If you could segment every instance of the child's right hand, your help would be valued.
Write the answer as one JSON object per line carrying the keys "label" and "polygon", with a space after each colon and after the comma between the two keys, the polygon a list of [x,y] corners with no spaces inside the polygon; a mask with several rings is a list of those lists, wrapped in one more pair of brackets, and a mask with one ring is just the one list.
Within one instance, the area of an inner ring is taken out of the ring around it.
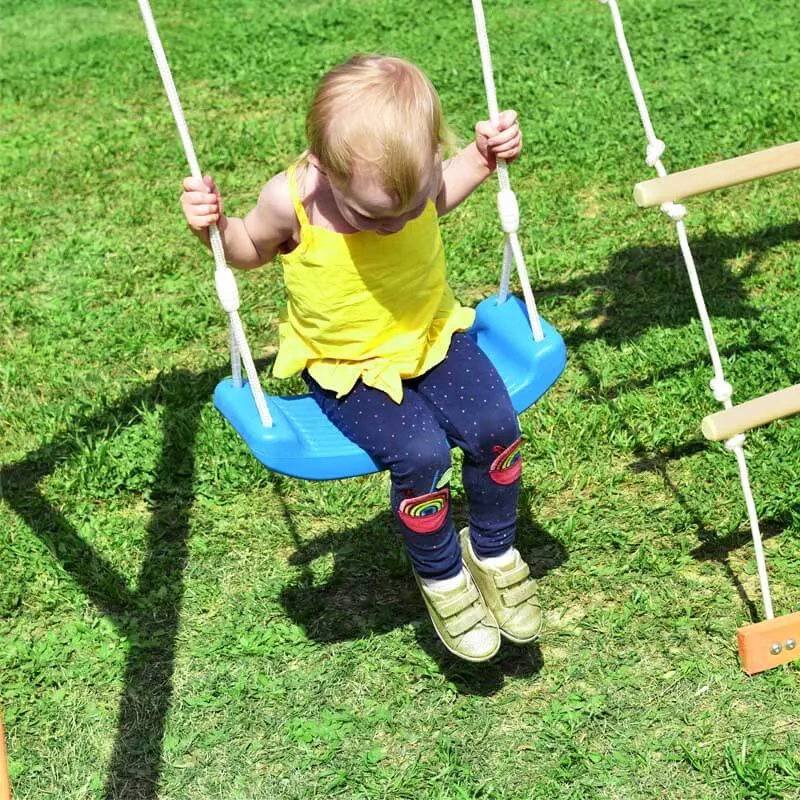
{"label": "child's right hand", "polygon": [[223,211],[222,199],[218,189],[211,176],[205,176],[202,180],[191,177],[186,177],[183,184],[184,190],[180,198],[181,206],[188,225],[194,232],[202,232],[221,219]]}

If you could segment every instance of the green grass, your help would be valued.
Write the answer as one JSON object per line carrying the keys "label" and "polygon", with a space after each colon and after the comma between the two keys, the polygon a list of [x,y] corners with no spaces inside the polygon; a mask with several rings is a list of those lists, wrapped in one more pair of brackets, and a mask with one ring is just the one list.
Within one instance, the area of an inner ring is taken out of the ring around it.
{"label": "green grass", "polygon": [[[616,49],[607,7],[584,0],[486,2],[501,104],[519,109],[526,152],[511,173],[522,206],[524,243],[541,310],[566,338],[570,359],[561,381],[522,420],[526,443],[518,545],[538,576],[548,624],[539,646],[504,649],[492,663],[476,667],[450,658],[437,643],[390,525],[385,475],[332,483],[299,482],[263,471],[209,404],[213,386],[226,372],[226,316],[217,308],[209,258],[185,230],[177,200],[186,167],[134,2],[4,1],[0,18],[1,308],[0,683],[16,797],[133,800],[365,798],[512,800],[560,798],[764,799],[800,797],[800,724],[796,664],[749,679],[739,669],[734,630],[761,617],[757,578],[734,458],[700,438],[699,419],[717,407],[706,387],[712,371],[670,223],[660,214],[634,208],[631,185],[652,174],[644,163],[645,141]],[[317,76],[355,50],[403,53],[430,72],[456,130],[466,138],[485,106],[469,4],[418,0],[340,0],[305,5],[232,0],[205,6],[174,0],[154,8],[204,170],[216,175],[232,213],[246,211],[262,183],[302,149],[302,112]],[[623,0],[622,12],[668,169],[675,170],[798,138],[797,2]],[[800,382],[800,241],[796,174],[690,200],[687,222],[725,367],[740,400]],[[748,436],[749,461],[778,614],[797,609],[800,587],[800,422],[774,423]],[[443,222],[452,280],[460,298],[475,302],[497,284],[502,249],[489,184]],[[259,358],[276,345],[276,315],[283,301],[278,269],[269,267],[240,280],[248,338]],[[263,373],[268,391],[286,393],[301,383],[274,381]]]}

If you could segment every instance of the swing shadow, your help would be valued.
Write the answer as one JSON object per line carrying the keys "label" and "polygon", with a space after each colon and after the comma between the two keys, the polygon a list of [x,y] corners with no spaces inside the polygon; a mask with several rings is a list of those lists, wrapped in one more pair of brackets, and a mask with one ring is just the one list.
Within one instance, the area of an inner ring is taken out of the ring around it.
{"label": "swing shadow", "polygon": [[[104,800],[157,800],[163,765],[163,741],[166,723],[172,705],[176,642],[183,597],[191,513],[194,500],[194,447],[201,412],[225,370],[196,373],[176,369],[94,415],[74,420],[64,431],[22,459],[0,468],[0,495],[42,543],[100,613],[110,619],[128,647],[114,741],[103,792]],[[141,424],[147,413],[162,406],[163,444],[149,494],[150,513],[143,559],[132,590],[129,580],[82,538],[74,523],[40,490],[40,483],[85,448],[85,442]],[[388,538],[389,513],[346,533],[331,534],[300,549],[296,561],[311,560],[316,552],[336,551],[341,598],[363,583],[359,570],[365,571],[367,591],[385,603],[385,607],[352,597],[350,604],[362,613],[361,623],[341,612],[317,625],[310,607],[302,604],[287,586],[288,609],[321,641],[334,641],[418,621],[425,613],[398,542]],[[532,674],[542,669],[539,648],[506,648],[490,667],[457,662],[441,651],[433,632],[421,627],[417,638],[450,678],[466,691],[489,693],[502,685],[503,674]],[[527,518],[521,522],[521,550],[542,550],[542,564],[557,564],[565,559],[557,544]],[[279,477],[269,474],[290,530],[299,540]],[[338,598],[337,582],[326,590]],[[311,592],[312,605],[325,598]]]}
{"label": "swing shadow", "polygon": [[[519,648],[505,642],[498,656],[486,663],[472,664],[453,656],[441,645],[431,625],[391,512],[387,510],[357,527],[334,531],[304,543],[293,527],[297,548],[289,562],[300,569],[297,579],[285,587],[281,594],[281,601],[288,615],[303,628],[308,637],[323,644],[369,637],[409,625],[413,627],[418,643],[438,665],[441,671],[465,694],[491,695],[502,687],[506,676],[528,677],[539,673],[544,663],[538,643]],[[531,519],[531,494],[524,488],[520,495],[517,546],[529,562],[533,576],[539,579],[568,558],[564,547]],[[316,582],[311,566],[314,561],[329,554],[333,556],[333,573],[321,584]],[[466,525],[466,510],[457,503],[454,512],[457,529]],[[288,510],[284,509],[287,525],[293,525]]]}
{"label": "swing shadow", "polygon": [[[100,613],[108,617],[128,646],[123,686],[120,698],[116,733],[103,794],[105,800],[156,800],[162,768],[163,735],[172,700],[176,640],[184,588],[183,573],[187,558],[190,515],[193,502],[194,444],[201,411],[222,372],[191,373],[177,370],[126,396],[120,403],[74,423],[70,429],[17,462],[3,467],[0,476],[1,496],[52,554]],[[81,441],[141,423],[145,411],[163,405],[163,446],[149,497],[150,511],[145,552],[133,591],[113,565],[86,543],[72,523],[38,488],[39,483],[81,450]]]}

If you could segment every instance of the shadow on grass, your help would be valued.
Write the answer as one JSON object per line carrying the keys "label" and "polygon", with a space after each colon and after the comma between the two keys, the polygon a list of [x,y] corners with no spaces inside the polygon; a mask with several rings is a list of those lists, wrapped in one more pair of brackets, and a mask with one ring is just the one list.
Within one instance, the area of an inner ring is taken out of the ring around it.
{"label": "shadow on grass", "polygon": [[[598,339],[615,348],[633,342],[651,328],[674,329],[675,338],[685,336],[685,327],[699,318],[677,239],[674,246],[633,247],[612,254],[607,271],[544,288],[547,294],[580,296],[594,291],[599,302],[580,316],[599,322],[589,329],[588,325],[564,335],[570,357],[578,359],[581,345]],[[715,319],[758,320],[760,311],[750,303],[746,281],[754,275],[770,249],[789,241],[800,241],[800,222],[770,227],[741,238],[713,233],[689,240],[713,327]],[[705,441],[680,442],[652,453],[641,445],[631,467],[634,471],[649,470],[659,475],[667,489],[690,516],[703,543],[691,552],[699,560],[717,560],[722,566],[753,620],[760,618],[756,603],[750,598],[730,563],[729,552],[752,541],[749,536],[734,535],[723,537],[695,511],[690,498],[669,478],[668,463],[692,455],[709,447]],[[752,351],[765,353],[783,374],[786,386],[800,381],[800,367],[787,359],[788,344],[786,336],[771,338],[751,324],[745,342],[720,351],[724,369],[728,360]],[[585,358],[581,368],[590,381],[582,396],[603,403],[622,393],[635,390],[695,368],[696,362],[667,366],[653,365],[646,376],[616,382],[606,387]],[[792,511],[787,509],[786,519],[767,519],[759,522],[765,540],[777,535],[790,524]],[[703,337],[698,326],[691,334],[702,345]],[[638,441],[634,427],[625,426],[633,441]],[[709,356],[705,356],[710,378],[713,373]],[[709,406],[716,405],[709,393]],[[764,387],[765,392],[781,387]]]}
{"label": "shadow on grass", "polygon": [[[104,792],[106,799],[156,800],[162,765],[162,744],[164,729],[171,702],[176,638],[183,594],[183,572],[186,560],[190,513],[193,501],[194,458],[193,449],[200,412],[220,375],[207,373],[198,375],[177,371],[161,377],[150,386],[128,396],[117,405],[74,425],[70,435],[45,445],[21,461],[3,468],[0,478],[4,501],[23,519],[101,612],[111,619],[129,646],[119,711],[117,731]],[[162,450],[150,497],[151,514],[147,530],[146,549],[134,591],[128,588],[128,580],[83,540],[72,524],[40,491],[37,484],[79,450],[81,439],[139,423],[143,409],[164,405]]]}
{"label": "shadow on grass", "polygon": [[[630,467],[635,471],[649,471],[659,476],[664,486],[676,499],[681,506],[688,514],[698,532],[698,536],[702,543],[689,553],[698,561],[716,561],[722,565],[727,577],[735,589],[753,622],[759,621],[761,616],[756,603],[748,594],[738,575],[730,563],[730,553],[740,548],[753,545],[749,531],[745,534],[740,531],[736,531],[724,537],[694,510],[692,502],[676,484],[669,475],[668,469],[670,462],[696,454],[707,447],[706,442],[688,442],[682,446],[654,454],[650,453],[633,463]],[[788,509],[784,519],[760,519],[759,526],[763,541],[776,537],[791,524],[792,511]]]}
{"label": "shadow on grass", "polygon": [[[752,538],[749,531],[745,534],[740,531],[736,531],[722,538],[715,532],[709,533],[705,532],[701,533],[702,544],[691,551],[691,555],[699,561],[715,561],[722,564],[728,577],[748,611],[751,622],[755,623],[763,620],[764,617],[754,600],[750,597],[730,563],[730,553],[743,546],[752,546]],[[763,519],[759,521],[759,528],[764,542],[780,535],[790,524],[790,515],[787,511],[787,519]]]}
{"label": "shadow on grass", "polygon": [[[180,619],[191,512],[194,499],[194,446],[200,415],[223,371],[194,374],[179,369],[160,378],[93,416],[75,421],[68,431],[0,471],[1,496],[73,578],[93,605],[110,619],[129,645],[115,739],[104,791],[105,800],[155,800],[159,797],[165,724],[172,704],[176,636]],[[67,517],[39,489],[40,482],[81,451],[82,442],[142,423],[145,412],[162,405],[163,444],[150,495],[150,515],[144,556],[134,590],[114,566],[87,544]],[[388,630],[425,614],[398,542],[388,536],[389,512],[358,529],[316,540],[298,558],[314,558],[313,554],[336,550],[340,567],[336,583],[321,593],[302,593],[304,604],[291,586],[286,592],[289,610],[308,628],[310,636],[325,641],[356,637],[375,630]],[[420,633],[421,645],[432,652],[452,679],[469,691],[491,692],[502,683],[502,674],[532,674],[541,668],[539,649],[509,648],[488,671],[474,670],[471,665],[456,664],[441,652],[432,633]],[[522,550],[548,537],[528,521],[522,524]],[[296,533],[278,477],[273,476],[273,485],[291,530]],[[330,603],[332,617],[316,616],[315,609]]]}
{"label": "shadow on grass", "polygon": [[[570,358],[585,344],[599,340],[614,348],[634,342],[650,329],[672,329],[677,343],[688,334],[704,350],[704,340],[699,325],[687,332],[687,326],[698,320],[697,309],[676,238],[674,246],[635,247],[624,249],[610,256],[607,269],[537,288],[541,295],[561,297],[594,295],[597,301],[577,316],[586,321],[579,328],[563,333]],[[721,318],[749,321],[746,341],[720,350],[723,364],[740,354],[756,351],[765,352],[787,375],[787,386],[800,379],[800,368],[786,359],[787,341],[785,336],[771,338],[753,324],[760,312],[749,300],[750,292],[745,284],[758,270],[761,263],[771,250],[786,242],[800,241],[800,222],[772,227],[741,237],[709,233],[690,242],[712,323]],[[697,361],[681,364],[651,364],[646,375],[618,381],[596,394],[591,386],[586,394],[589,399],[602,398],[644,387],[660,380],[682,374],[696,366]],[[711,378],[710,356],[701,356],[708,365]],[[782,387],[771,386],[764,391]]]}
{"label": "shadow on grass", "polygon": [[[652,328],[682,328],[697,318],[696,307],[676,238],[675,246],[628,247],[610,256],[607,270],[544,286],[538,290],[544,294],[559,296],[579,296],[592,291],[598,296],[598,305],[581,313],[581,317],[602,320],[589,330],[583,329],[566,335],[568,350],[574,350],[586,341],[599,339],[614,347],[629,342]],[[749,291],[744,285],[758,270],[760,264],[770,250],[786,242],[800,240],[800,221],[770,228],[742,237],[710,233],[690,241],[700,281],[712,319],[722,317],[743,320],[757,318],[759,312],[749,303]],[[738,261],[737,271],[732,270],[732,261]]]}
{"label": "shadow on grass", "polygon": [[[439,665],[443,673],[466,694],[491,694],[502,686],[505,675],[526,676],[538,673],[543,665],[539,646],[517,647],[505,643],[499,655],[489,663],[468,664],[445,650],[434,633],[412,574],[402,541],[396,531],[396,524],[389,509],[387,492],[387,511],[357,527],[330,533],[303,544],[286,508],[286,523],[294,533],[298,548],[289,562],[301,568],[299,579],[283,589],[281,600],[289,616],[302,626],[310,638],[323,643],[362,638],[386,632],[405,625],[413,625],[419,643]],[[530,496],[524,490],[521,496],[517,546],[530,563],[534,577],[540,577],[567,560],[564,548],[532,520]],[[331,553],[334,557],[334,573],[321,585],[316,583],[309,565],[317,558]],[[456,527],[464,527],[466,514],[456,508]]]}
{"label": "shadow on grass", "polygon": [[[116,736],[104,792],[107,800],[156,800],[162,770],[163,734],[172,699],[175,643],[184,589],[183,582],[194,481],[193,449],[200,413],[222,372],[189,373],[178,370],[133,393],[115,406],[72,425],[69,434],[55,439],[16,463],[3,468],[0,477],[3,498],[54,555],[99,610],[113,620],[129,647]],[[146,551],[134,592],[113,566],[87,544],[67,518],[39,491],[38,484],[79,451],[81,439],[138,423],[144,410],[163,404],[164,445],[152,488]],[[299,583],[286,588],[283,596],[287,609],[317,641],[333,641],[356,637],[424,619],[426,615],[398,542],[387,535],[391,522],[388,513],[352,531],[332,534],[298,550],[295,563],[308,564],[318,553],[335,552],[337,569],[327,585],[315,588],[306,569]],[[626,250],[612,257],[607,272],[544,288],[544,294],[578,294],[597,289],[599,297],[612,299],[591,313],[605,320],[593,330],[580,330],[565,337],[572,352],[589,339],[601,339],[614,346],[635,338],[653,326],[682,328],[694,317],[694,306],[674,248],[657,247]],[[714,295],[712,314],[740,318],[756,316],[742,285],[767,249],[787,240],[800,238],[800,224],[771,228],[748,238],[709,236],[693,243],[705,291]],[[450,679],[466,693],[489,694],[498,689],[507,675],[534,675],[543,667],[538,647],[516,648],[507,645],[489,665],[471,665],[445,655],[426,622],[416,628],[419,642],[438,662]],[[530,501],[522,498],[519,547],[541,574],[565,560],[566,554],[553,539],[530,519]],[[752,255],[746,267],[735,276],[727,266],[728,261],[749,250]]]}

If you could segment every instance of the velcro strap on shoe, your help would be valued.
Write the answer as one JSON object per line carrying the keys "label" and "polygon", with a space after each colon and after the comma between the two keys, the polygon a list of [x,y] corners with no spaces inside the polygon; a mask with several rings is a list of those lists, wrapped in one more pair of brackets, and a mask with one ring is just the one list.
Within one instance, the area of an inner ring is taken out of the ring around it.
{"label": "velcro strap on shoe", "polygon": [[535,596],[537,592],[535,581],[530,580],[515,587],[506,592],[502,593],[502,599],[505,606],[509,608],[513,608],[520,605],[529,599]]}
{"label": "velcro strap on shoe", "polygon": [[502,589],[507,588],[523,581],[529,577],[530,573],[529,566],[523,562],[518,566],[510,570],[506,571],[494,576],[495,584],[498,589]]}
{"label": "velcro strap on shoe", "polygon": [[434,606],[437,613],[442,617],[446,619],[451,617],[466,609],[479,599],[480,595],[474,583],[470,582],[469,587],[451,599],[445,600],[434,600]]}
{"label": "velcro strap on shoe", "polygon": [[445,620],[445,627],[449,635],[455,637],[467,632],[483,619],[485,613],[483,609],[480,605],[474,605],[456,616]]}

